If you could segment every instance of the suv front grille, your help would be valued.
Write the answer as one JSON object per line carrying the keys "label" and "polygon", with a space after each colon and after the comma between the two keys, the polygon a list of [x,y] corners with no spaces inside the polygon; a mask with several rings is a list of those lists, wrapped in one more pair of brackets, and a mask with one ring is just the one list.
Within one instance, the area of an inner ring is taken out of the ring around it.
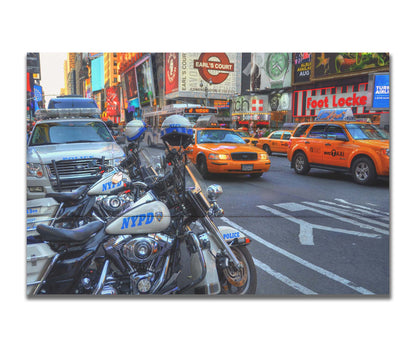
{"label": "suv front grille", "polygon": [[235,153],[231,153],[232,160],[239,161],[248,161],[257,160],[257,153],[247,152],[239,152]]}
{"label": "suv front grille", "polygon": [[[48,165],[50,172],[50,180],[55,190],[68,189],[73,189],[85,184],[91,184],[98,180],[101,176],[99,169],[103,162],[103,159],[93,158],[86,159],[54,161]],[[104,165],[108,165],[109,161],[104,159]]]}

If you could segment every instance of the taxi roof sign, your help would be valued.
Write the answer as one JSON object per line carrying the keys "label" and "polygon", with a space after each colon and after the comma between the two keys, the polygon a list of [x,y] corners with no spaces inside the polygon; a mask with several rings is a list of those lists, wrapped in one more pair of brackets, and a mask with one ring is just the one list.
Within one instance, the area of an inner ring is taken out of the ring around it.
{"label": "taxi roof sign", "polygon": [[35,112],[35,115],[39,120],[57,118],[55,119],[78,118],[100,118],[101,111],[97,108],[69,108],[67,109],[40,109]]}
{"label": "taxi roof sign", "polygon": [[320,111],[315,119],[315,121],[353,121],[354,119],[353,113],[351,108],[339,108],[337,109],[324,109]]}

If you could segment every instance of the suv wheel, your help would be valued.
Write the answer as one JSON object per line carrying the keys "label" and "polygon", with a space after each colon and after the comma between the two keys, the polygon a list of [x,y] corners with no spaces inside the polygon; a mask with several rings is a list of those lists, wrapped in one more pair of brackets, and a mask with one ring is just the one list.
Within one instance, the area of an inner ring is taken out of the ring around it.
{"label": "suv wheel", "polygon": [[359,184],[366,184],[370,185],[370,184],[374,183],[376,175],[375,174],[375,169],[372,160],[366,157],[360,157],[353,162],[352,168],[352,172],[355,182]]}
{"label": "suv wheel", "polygon": [[303,152],[300,152],[296,153],[293,159],[293,163],[294,169],[297,174],[306,175],[309,171],[310,169],[308,161],[304,153]]}

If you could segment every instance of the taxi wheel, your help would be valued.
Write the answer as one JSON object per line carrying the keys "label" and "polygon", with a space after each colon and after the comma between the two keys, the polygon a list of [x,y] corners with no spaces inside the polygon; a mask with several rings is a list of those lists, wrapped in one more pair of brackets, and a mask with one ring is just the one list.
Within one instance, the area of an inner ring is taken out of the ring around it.
{"label": "taxi wheel", "polygon": [[303,152],[299,152],[297,153],[296,153],[293,159],[293,166],[297,174],[306,175],[309,171],[310,169],[308,161],[304,153]]}
{"label": "taxi wheel", "polygon": [[269,155],[271,155],[272,151],[271,153],[270,147],[266,144],[263,146],[263,150]]}
{"label": "taxi wheel", "polygon": [[200,156],[197,161],[197,168],[198,170],[201,174],[204,179],[208,178],[209,176],[209,174],[205,157],[204,156]]}
{"label": "taxi wheel", "polygon": [[365,184],[369,185],[374,183],[376,177],[374,165],[371,159],[370,159],[366,157],[360,157],[354,161],[352,167],[352,171],[355,182],[359,184]]}

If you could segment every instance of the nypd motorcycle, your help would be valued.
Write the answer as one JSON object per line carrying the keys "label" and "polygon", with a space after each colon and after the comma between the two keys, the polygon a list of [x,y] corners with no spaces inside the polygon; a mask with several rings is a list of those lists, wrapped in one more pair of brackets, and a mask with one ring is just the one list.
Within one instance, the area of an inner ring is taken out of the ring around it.
{"label": "nypd motorcycle", "polygon": [[[137,200],[128,204],[114,217],[93,221],[75,229],[57,228],[41,224],[36,227],[38,235],[33,243],[33,258],[28,252],[28,295],[44,294],[130,294],[134,295],[157,294],[254,294],[257,286],[256,270],[247,246],[250,241],[243,233],[232,228],[216,225],[213,218],[224,215],[216,200],[223,190],[216,184],[206,188],[198,171],[187,158],[186,147],[192,142],[192,130],[189,123],[184,117],[176,115],[165,119],[162,139],[166,147],[166,157],[162,158],[159,170],[144,158],[142,162],[143,180],[140,187],[144,192]],[[123,173],[115,172],[112,176],[112,184],[116,185],[124,179]]]}

